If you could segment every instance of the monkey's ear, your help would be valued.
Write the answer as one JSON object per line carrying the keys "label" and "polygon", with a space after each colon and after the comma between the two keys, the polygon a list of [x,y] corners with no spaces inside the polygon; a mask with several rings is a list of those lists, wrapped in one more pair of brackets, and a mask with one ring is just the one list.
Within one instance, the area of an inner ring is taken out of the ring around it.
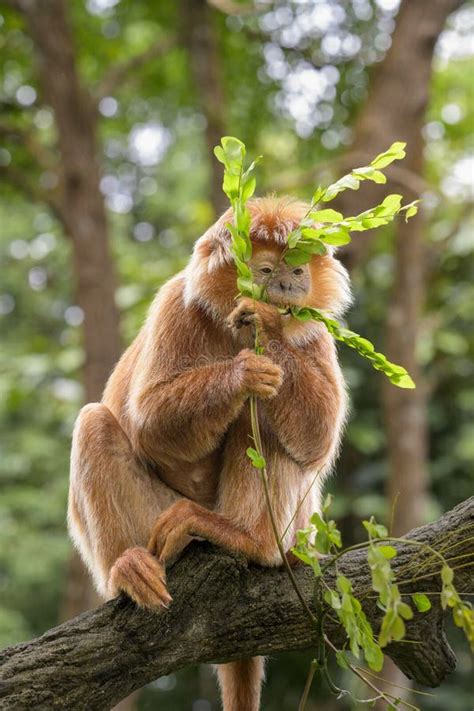
{"label": "monkey's ear", "polygon": [[231,242],[231,236],[229,231],[227,225],[232,219],[232,214],[229,210],[217,220],[217,222],[209,228],[206,232],[197,242],[195,246],[195,251],[199,251],[200,255],[207,258],[208,262],[208,272],[212,271],[226,264],[232,263]]}

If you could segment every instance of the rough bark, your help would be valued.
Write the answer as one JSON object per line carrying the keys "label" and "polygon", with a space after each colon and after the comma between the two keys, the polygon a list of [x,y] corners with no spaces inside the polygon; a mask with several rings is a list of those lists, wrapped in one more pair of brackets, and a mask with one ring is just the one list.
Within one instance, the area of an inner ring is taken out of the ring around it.
{"label": "rough bark", "polygon": [[[167,613],[156,614],[138,609],[126,597],[120,597],[50,631],[38,639],[6,649],[0,653],[0,703],[2,709],[19,711],[32,708],[95,710],[108,709],[121,698],[159,676],[189,665],[204,662],[224,662],[247,656],[308,648],[316,644],[316,634],[310,626],[284,570],[260,568],[203,543],[195,542],[169,572],[168,581],[174,600]],[[443,632],[443,614],[437,597],[432,595],[433,606],[429,613],[417,614],[407,626],[407,637],[416,643],[391,645],[386,651],[407,676],[424,685],[437,686],[455,666],[455,659]],[[428,543],[440,551],[449,546],[448,558],[464,555],[454,577],[459,591],[472,590],[474,501],[472,497],[434,523],[412,531],[409,538]],[[392,562],[404,593],[439,590],[439,562],[416,546],[400,543],[397,556]],[[355,551],[344,555],[338,564],[339,571],[351,578],[356,594],[361,598],[369,589],[370,576],[364,551]],[[295,575],[308,604],[312,606],[314,580],[309,569],[303,566],[295,568]],[[380,614],[373,596],[363,597],[364,609],[369,619],[376,624]],[[336,645],[343,642],[340,628],[328,618],[326,632]],[[328,576],[329,585],[335,582]]]}
{"label": "rough bark", "polygon": [[225,105],[223,85],[213,13],[205,0],[182,0],[182,41],[188,52],[190,70],[201,109],[206,121],[205,135],[210,169],[210,182],[209,195],[216,215],[220,214],[226,207],[226,199],[222,191],[222,166],[214,157],[213,148],[220,143],[220,139],[225,133],[225,125],[224,112]]}
{"label": "rough bark", "polygon": [[[354,128],[354,139],[349,152],[355,152],[366,160],[385,150],[393,141],[406,141],[408,161],[404,163],[405,172],[415,178],[421,174],[411,165],[418,162],[419,137],[429,99],[433,54],[436,42],[450,14],[460,7],[465,0],[402,0],[391,45],[384,59],[377,68],[371,81],[369,99],[361,110]],[[340,196],[339,204],[345,214],[354,214],[378,203],[387,190],[387,186],[365,183],[359,192],[347,191]],[[345,251],[345,261],[351,269],[364,258],[373,235],[369,232],[358,234]],[[406,187],[407,182],[396,166],[392,171],[388,170],[391,191]]]}

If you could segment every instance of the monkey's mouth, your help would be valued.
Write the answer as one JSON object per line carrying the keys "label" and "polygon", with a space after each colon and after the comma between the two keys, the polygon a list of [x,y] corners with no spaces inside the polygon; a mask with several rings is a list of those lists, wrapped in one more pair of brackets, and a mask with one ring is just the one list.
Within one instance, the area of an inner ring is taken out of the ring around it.
{"label": "monkey's mouth", "polygon": [[276,306],[280,309],[283,309],[289,311],[291,307],[304,305],[304,295],[299,296],[295,295],[284,295],[268,293],[268,298],[270,303]]}

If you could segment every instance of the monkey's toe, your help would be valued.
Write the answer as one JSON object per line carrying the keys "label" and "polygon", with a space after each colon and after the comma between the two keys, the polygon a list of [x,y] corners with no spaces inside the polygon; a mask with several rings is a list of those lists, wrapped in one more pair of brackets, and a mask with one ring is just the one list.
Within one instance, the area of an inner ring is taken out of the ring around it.
{"label": "monkey's toe", "polygon": [[137,547],[126,550],[116,561],[111,570],[109,581],[109,588],[112,595],[123,591],[140,607],[152,609],[168,608],[172,599],[166,587],[164,567],[144,548]]}

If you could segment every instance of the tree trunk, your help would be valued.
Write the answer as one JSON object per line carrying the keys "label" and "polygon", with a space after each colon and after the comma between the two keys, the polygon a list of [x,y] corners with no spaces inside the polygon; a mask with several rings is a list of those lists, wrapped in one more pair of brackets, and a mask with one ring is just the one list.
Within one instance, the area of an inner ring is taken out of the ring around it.
{"label": "tree trunk", "polygon": [[[383,382],[383,403],[388,450],[389,477],[387,484],[387,497],[393,535],[402,535],[425,520],[428,482],[427,439],[427,414],[425,388],[416,353],[419,327],[424,299],[425,271],[424,231],[426,226],[422,211],[407,223],[399,221],[396,226],[394,257],[394,282],[386,321],[385,350],[390,360],[406,367],[417,385],[416,390],[403,390]],[[399,140],[407,141],[407,157],[403,164],[403,172],[409,179],[400,183],[407,202],[420,197],[410,186],[423,175],[423,142],[422,129],[428,104],[434,47],[449,14],[462,4],[459,0],[403,0],[389,51],[376,72],[371,86],[369,98],[356,123],[353,150],[369,158]],[[342,195],[340,203],[345,214],[353,214],[377,203],[386,188],[371,184],[358,193],[348,191]],[[357,235],[345,253],[345,260],[350,268],[358,264],[366,254],[373,234],[369,233]],[[382,674],[388,683],[380,687],[387,691],[393,690],[393,684],[408,686],[407,681],[398,668],[388,662]],[[398,181],[395,169],[391,175],[392,183]],[[376,707],[381,710],[385,704],[377,701]],[[406,697],[409,692],[400,690],[401,697]]]}
{"label": "tree trunk", "polygon": [[53,109],[58,139],[61,173],[61,213],[66,230],[72,241],[77,300],[84,313],[84,346],[86,357],[84,371],[85,401],[96,401],[100,399],[106,381],[121,352],[118,311],[115,302],[115,273],[109,248],[107,223],[104,204],[99,185],[100,175],[97,158],[96,119],[95,108],[88,94],[81,85],[75,61],[73,40],[67,18],[63,0],[21,0],[21,7],[34,43],[42,88],[46,100]]}
{"label": "tree trunk", "polygon": [[[34,45],[41,85],[45,100],[53,110],[58,140],[60,171],[60,217],[72,244],[76,299],[85,316],[83,326],[85,361],[83,378],[86,402],[100,400],[107,379],[121,352],[118,311],[115,302],[115,273],[108,240],[108,227],[103,199],[100,191],[95,109],[89,95],[81,85],[76,65],[73,40],[63,0],[20,0],[19,7],[24,16]],[[71,555],[66,591],[61,612],[62,619],[74,616],[96,604],[98,599],[79,556],[75,552]]]}
{"label": "tree trunk", "polygon": [[[420,135],[429,98],[433,53],[436,42],[445,25],[447,17],[463,4],[463,0],[402,0],[391,45],[384,60],[376,68],[371,82],[368,100],[362,108],[355,125],[353,142],[349,152],[360,155],[362,161],[369,160],[389,146],[393,141],[406,141],[408,162],[403,164],[403,168],[413,172],[420,163],[418,158]],[[359,191],[347,191],[340,196],[338,203],[345,214],[356,214],[378,203],[388,187],[365,182]],[[345,261],[350,268],[355,267],[365,257],[373,235],[371,231],[367,233],[358,233],[353,241],[344,251]],[[396,168],[387,170],[390,190],[399,187],[405,192],[407,183],[413,182],[406,170],[400,171]]]}
{"label": "tree trunk", "polygon": [[[1,706],[4,711],[37,708],[106,711],[122,697],[157,677],[196,663],[220,663],[250,656],[317,647],[318,631],[310,624],[284,569],[265,568],[247,563],[242,556],[235,556],[204,543],[194,542],[168,573],[168,584],[173,600],[169,610],[159,614],[139,609],[124,595],[50,631],[38,639],[3,650],[0,654],[0,686]],[[455,659],[444,635],[440,597],[432,592],[440,589],[440,560],[419,547],[406,543],[397,545],[398,554],[391,562],[402,593],[429,592],[433,608],[427,613],[417,613],[407,624],[407,636],[413,643],[392,643],[385,651],[407,675],[424,685],[437,686],[454,667]],[[448,549],[456,570],[454,581],[459,592],[472,591],[474,501],[472,497],[434,523],[411,532],[409,538],[430,544],[438,550]],[[374,595],[366,595],[371,586],[366,551],[347,552],[338,562],[338,573],[351,579],[355,595],[361,600],[367,617],[376,628],[381,616]],[[309,566],[294,567],[294,573],[307,604],[313,608],[315,579]],[[345,635],[330,613],[325,619],[325,632],[335,645],[344,645]],[[325,573],[327,585],[335,588],[335,570]],[[422,568],[424,574],[413,580],[413,570]],[[464,565],[455,566],[460,555]]]}
{"label": "tree trunk", "polygon": [[210,197],[216,216],[220,214],[226,207],[226,200],[222,190],[222,166],[214,157],[213,148],[220,143],[220,139],[225,133],[224,107],[225,103],[219,56],[213,14],[206,0],[183,0],[181,4],[182,10],[182,41],[188,52],[190,69],[201,108],[206,121],[205,133],[210,171]]}

